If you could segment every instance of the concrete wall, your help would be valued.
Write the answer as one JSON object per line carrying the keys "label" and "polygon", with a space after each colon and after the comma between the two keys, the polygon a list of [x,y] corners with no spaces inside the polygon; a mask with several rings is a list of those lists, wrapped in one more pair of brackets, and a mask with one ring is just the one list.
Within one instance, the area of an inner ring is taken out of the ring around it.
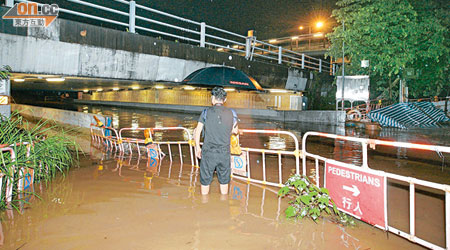
{"label": "concrete wall", "polygon": [[[84,100],[112,101],[162,104],[183,105],[190,105],[207,106],[211,104],[211,96],[210,91],[201,89],[199,90],[187,90],[177,88],[173,89],[157,89],[137,90],[119,91],[93,92],[92,95],[84,94],[82,96]],[[227,106],[234,108],[261,109],[294,110],[301,110],[302,106],[301,99],[303,94],[299,93],[295,94],[293,92],[287,93],[267,93],[248,91],[232,91],[227,93]]]}
{"label": "concrete wall", "polygon": [[[273,63],[246,60],[244,57],[197,46],[169,41],[159,39],[72,21],[58,18],[49,28],[13,28],[11,20],[0,20],[0,64],[9,64],[15,72],[46,74],[58,74],[68,76],[95,77],[134,80],[165,81],[180,81],[186,76],[197,69],[212,65],[227,65],[242,70],[252,76],[265,87],[285,88],[286,82],[300,82],[298,71]],[[6,8],[0,8],[0,16],[6,12]]]}
{"label": "concrete wall", "polygon": [[[93,117],[94,114],[80,112],[70,111],[59,109],[48,108],[32,106],[28,105],[12,104],[12,110],[17,110],[22,115],[28,117],[32,117],[38,119],[54,120],[59,123],[81,127],[86,128],[90,128],[90,123],[96,123]],[[105,116],[95,114],[96,117],[105,124]]]}
{"label": "concrete wall", "polygon": [[[249,117],[255,119],[259,119],[289,122],[301,122],[334,125],[343,125],[345,122],[345,111],[288,111],[278,110],[256,109],[252,109],[234,108],[239,116]],[[84,100],[75,100],[76,103],[85,104],[102,105],[118,107],[137,108],[142,109],[164,111],[200,114],[207,106],[180,105],[160,104],[144,103],[130,102],[108,101]]]}

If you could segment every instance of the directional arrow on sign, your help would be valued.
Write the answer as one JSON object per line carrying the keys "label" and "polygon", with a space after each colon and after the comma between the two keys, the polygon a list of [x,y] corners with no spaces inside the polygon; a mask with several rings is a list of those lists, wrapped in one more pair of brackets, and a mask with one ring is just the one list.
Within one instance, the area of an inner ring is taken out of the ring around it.
{"label": "directional arrow on sign", "polygon": [[343,185],[343,189],[349,191],[353,193],[352,195],[356,197],[360,194],[360,192],[357,186],[353,185],[352,186],[352,187],[347,186]]}

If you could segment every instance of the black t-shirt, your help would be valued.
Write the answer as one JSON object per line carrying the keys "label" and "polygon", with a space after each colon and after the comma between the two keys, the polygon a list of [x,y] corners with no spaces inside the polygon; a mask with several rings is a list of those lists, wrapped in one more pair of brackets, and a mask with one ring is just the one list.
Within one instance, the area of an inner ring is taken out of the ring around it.
{"label": "black t-shirt", "polygon": [[238,120],[237,116],[234,110],[228,108],[221,105],[217,105],[204,109],[198,121],[204,124],[204,128],[203,132],[204,140],[203,148],[207,150],[212,149],[225,150],[223,151],[230,152],[230,138],[233,126]]}

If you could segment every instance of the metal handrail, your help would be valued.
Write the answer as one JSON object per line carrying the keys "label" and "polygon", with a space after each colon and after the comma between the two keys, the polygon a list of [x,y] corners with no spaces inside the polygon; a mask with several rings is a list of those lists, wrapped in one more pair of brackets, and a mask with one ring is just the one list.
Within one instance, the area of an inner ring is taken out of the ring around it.
{"label": "metal handrail", "polygon": [[[91,3],[81,0],[68,0],[70,2],[113,13],[123,16],[129,17],[129,23],[122,22],[98,16],[67,9],[59,8],[60,11],[69,14],[88,18],[117,25],[127,27],[131,33],[137,29],[160,35],[191,42],[198,44],[202,47],[207,45],[239,53],[245,53],[246,59],[251,60],[255,57],[277,61],[279,64],[286,63],[290,66],[294,66],[303,69],[309,69],[316,70],[320,72],[325,71],[334,74],[329,65],[329,70],[325,70],[329,63],[323,60],[316,58],[290,50],[276,46],[266,42],[257,40],[253,37],[248,37],[200,22],[195,21],[138,4],[123,0],[113,0],[116,2],[129,6],[130,10],[128,13],[98,4]],[[135,9],[140,9],[170,18],[199,26],[200,31],[175,25],[141,16],[135,14]],[[177,35],[176,33],[153,29],[134,24],[136,19],[150,23],[170,28],[191,34],[198,35],[198,38],[187,37],[183,35]],[[237,41],[220,36],[211,34],[206,32],[207,29],[211,30],[235,37]],[[282,59],[284,57],[303,62],[300,64],[294,64],[293,63]],[[231,44],[228,45],[210,41],[206,41],[206,38],[217,40]],[[16,0],[16,2],[33,3],[37,3],[40,7],[42,4],[34,1],[20,0]],[[244,46],[245,50],[232,48],[233,45]],[[259,46],[269,46],[273,51],[258,47]],[[262,51],[260,55],[253,50]],[[264,55],[265,52],[272,56]],[[317,61],[322,62],[317,65]],[[304,65],[309,63],[309,66]]]}
{"label": "metal handrail", "polygon": [[[320,187],[319,176],[319,160],[326,162],[335,162],[342,166],[364,172],[371,172],[376,171],[380,176],[408,183],[409,185],[409,233],[404,232],[396,228],[389,225],[387,218],[387,208],[385,207],[386,227],[388,228],[382,228],[409,240],[432,249],[440,249],[444,250],[444,248],[416,236],[415,229],[415,186],[418,185],[443,191],[445,194],[445,201],[444,205],[445,211],[446,228],[445,232],[446,242],[446,248],[450,249],[450,185],[437,183],[399,175],[371,169],[368,165],[368,160],[367,149],[368,145],[374,146],[379,145],[422,150],[433,151],[444,153],[450,153],[450,147],[444,146],[419,144],[403,142],[389,141],[374,139],[359,138],[332,134],[317,132],[308,132],[303,135],[302,142],[303,164],[302,173],[306,175],[306,163],[307,157],[315,158],[316,178],[316,184]],[[308,136],[316,136],[347,141],[358,142],[362,144],[362,151],[363,161],[362,166],[358,166],[351,164],[343,163],[310,153],[306,151],[306,140]],[[385,199],[385,206],[386,206],[387,202]]]}
{"label": "metal handrail", "polygon": [[[291,155],[295,157],[296,163],[296,173],[299,174],[300,172],[299,164],[300,160],[299,142],[295,134],[287,131],[271,130],[265,130],[243,129],[239,129],[239,134],[251,133],[262,134],[281,134],[286,135],[292,138],[294,142],[295,146],[295,151],[281,150],[259,149],[258,148],[242,147],[242,151],[246,152],[247,156],[247,176],[245,177],[240,176],[232,174],[233,178],[249,181],[266,185],[274,186],[279,187],[283,186],[282,170],[281,159],[281,155]],[[267,181],[266,174],[266,166],[265,155],[268,154],[273,154],[278,155],[278,183],[272,182]],[[251,169],[249,157],[249,152],[261,153],[263,162],[262,160],[263,167],[262,171],[263,175],[263,179],[261,180],[255,179],[251,177]]]}

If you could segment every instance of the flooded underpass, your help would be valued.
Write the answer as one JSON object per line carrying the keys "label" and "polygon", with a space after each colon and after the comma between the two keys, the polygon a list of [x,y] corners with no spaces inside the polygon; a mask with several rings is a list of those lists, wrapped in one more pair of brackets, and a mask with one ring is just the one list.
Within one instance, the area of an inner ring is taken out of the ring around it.
{"label": "flooded underpass", "polygon": [[[13,210],[3,214],[1,243],[5,249],[93,249],[104,247],[111,249],[174,249],[275,249],[418,249],[423,248],[391,233],[387,233],[362,222],[353,227],[343,227],[326,218],[315,223],[307,219],[296,221],[285,219],[284,211],[288,205],[287,200],[276,197],[278,188],[232,180],[229,195],[225,197],[220,195],[217,178],[213,181],[208,199],[200,195],[198,168],[191,167],[188,148],[183,146],[183,165],[176,146],[172,146],[173,162],[166,155],[157,166],[152,165],[147,157],[128,156],[93,148],[89,154],[81,157],[79,167],[75,167],[64,177],[59,177],[47,185],[40,183],[33,186],[42,199],[30,196],[29,204],[21,204],[22,216]],[[377,150],[369,150],[369,166],[375,169],[439,183],[450,184],[450,173],[447,155],[377,146]],[[384,129],[376,134],[367,134],[363,131],[331,126],[319,126],[312,124],[287,124],[249,119],[243,117],[239,128],[272,129],[291,131],[300,139],[303,133],[310,130],[363,137],[443,145],[449,146],[449,128],[406,131]],[[77,106],[76,110],[107,115],[113,117],[113,127],[119,128],[158,127],[183,126],[193,131],[198,115],[85,106]],[[418,236],[445,248],[444,193],[416,186],[416,232]],[[360,166],[362,162],[360,146],[351,142],[311,137],[307,143],[309,152]],[[389,223],[407,233],[409,229],[409,188],[408,184],[389,181],[387,190]],[[294,142],[288,137],[276,135],[264,136],[251,134],[241,136],[242,147],[293,150]],[[277,182],[280,177],[277,155],[265,155],[267,181]],[[263,175],[261,154],[250,153],[250,162],[252,177],[259,178]],[[295,157],[281,156],[282,170],[281,177],[284,182],[295,169]],[[155,139],[168,140],[183,134],[155,133]],[[307,172],[314,180],[315,172],[314,161],[308,161]],[[324,183],[323,171],[319,171],[319,182]],[[135,137],[140,136],[137,132],[129,132],[126,136]],[[167,147],[162,150],[167,153]]]}

